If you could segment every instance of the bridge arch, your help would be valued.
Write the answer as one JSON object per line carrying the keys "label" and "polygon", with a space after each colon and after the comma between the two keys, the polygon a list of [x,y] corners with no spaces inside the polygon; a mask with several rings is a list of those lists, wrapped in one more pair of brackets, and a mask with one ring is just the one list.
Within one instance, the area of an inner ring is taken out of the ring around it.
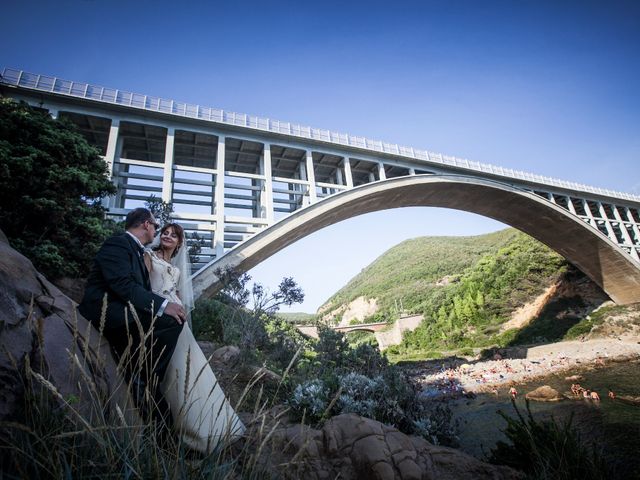
{"label": "bridge arch", "polygon": [[298,211],[267,228],[208,264],[193,276],[195,298],[212,295],[218,287],[214,272],[217,268],[231,266],[246,272],[277,252],[306,236],[325,227],[358,215],[388,209],[413,206],[440,207],[466,211],[489,217],[516,228],[539,240],[560,254],[591,278],[618,304],[640,302],[640,265],[602,233],[560,207],[532,193],[497,181],[458,175],[417,175],[395,178],[368,184],[342,192]]}

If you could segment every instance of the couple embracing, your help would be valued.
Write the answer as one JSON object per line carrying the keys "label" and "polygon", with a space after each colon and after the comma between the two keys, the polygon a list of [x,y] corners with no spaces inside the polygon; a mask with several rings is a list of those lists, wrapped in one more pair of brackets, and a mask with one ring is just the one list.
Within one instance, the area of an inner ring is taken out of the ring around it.
{"label": "couple embracing", "polygon": [[80,313],[102,331],[123,368],[135,402],[145,420],[156,420],[175,429],[188,447],[204,452],[210,452],[222,438],[233,439],[243,434],[244,428],[222,391],[186,320],[193,303],[193,297],[189,274],[184,231],[180,225],[173,223],[165,225],[156,239],[156,232],[160,227],[150,210],[138,207],[127,214],[124,234],[107,239],[95,257],[94,265],[87,281],[84,297],[79,307]]}

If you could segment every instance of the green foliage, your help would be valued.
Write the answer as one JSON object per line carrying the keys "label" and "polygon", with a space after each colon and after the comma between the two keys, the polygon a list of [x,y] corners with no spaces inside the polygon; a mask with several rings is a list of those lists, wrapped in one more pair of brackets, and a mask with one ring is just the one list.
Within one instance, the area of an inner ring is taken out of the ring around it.
{"label": "green foliage", "polygon": [[491,452],[490,462],[507,465],[525,472],[528,478],[538,480],[570,480],[574,479],[593,480],[613,478],[602,456],[594,447],[589,448],[581,442],[579,435],[572,426],[572,416],[562,426],[553,420],[547,421],[536,421],[532,415],[527,401],[527,415],[525,419],[514,402],[512,402],[518,418],[511,418],[502,412],[498,412],[508,423],[504,431],[510,443],[499,441]]}
{"label": "green foliage", "polygon": [[425,237],[408,240],[390,249],[378,258],[329,299],[326,304],[331,309],[351,301],[358,297],[376,298],[378,302],[380,319],[397,318],[399,304],[404,310],[420,313],[425,302],[436,301],[442,288],[436,284],[443,279],[456,284],[456,276],[476,263],[481,256],[511,241],[518,234],[512,228],[495,233],[474,237]]}
{"label": "green foliage", "polygon": [[[457,275],[457,281],[431,289],[414,308],[424,315],[425,320],[415,331],[406,333],[401,346],[392,352],[398,354],[402,352],[409,354],[416,351],[453,350],[472,347],[483,347],[497,343],[503,345],[514,341],[514,333],[505,332],[502,336],[496,336],[501,324],[510,318],[511,313],[518,307],[543,292],[548,285],[566,271],[566,261],[545,246],[524,234],[510,229],[502,232],[501,241],[493,244],[493,248],[483,254]],[[549,322],[556,312],[551,308],[546,313]]]}
{"label": "green foliage", "polygon": [[315,314],[311,314],[302,312],[278,312],[278,317],[283,319],[290,323],[298,325],[315,325],[317,321],[317,317]]}
{"label": "green foliage", "polygon": [[451,411],[444,407],[437,408],[422,401],[416,388],[405,375],[399,367],[390,364],[377,348],[367,343],[361,343],[355,347],[350,346],[343,334],[321,325],[318,330],[319,337],[308,360],[300,363],[293,375],[293,391],[288,401],[293,413],[308,422],[318,423],[331,416],[343,413],[356,413],[395,426],[405,433],[422,435],[430,441],[450,445],[455,445],[457,426],[451,416]]}
{"label": "green foliage", "polygon": [[73,125],[63,120],[54,120],[49,115],[22,103],[0,98],[0,226],[9,239],[13,247],[30,258],[38,270],[51,278],[83,276],[88,273],[96,252],[103,241],[115,228],[114,223],[105,221],[101,199],[115,192],[115,188],[108,178],[106,165],[95,148],[89,145],[81,134],[77,133]]}
{"label": "green foliage", "polygon": [[192,314],[192,322],[195,336],[200,339],[236,345],[247,355],[255,359],[266,360],[274,369],[282,371],[287,366],[299,349],[306,347],[307,341],[292,324],[277,317],[277,313],[281,305],[289,305],[302,302],[305,294],[291,277],[284,278],[273,293],[269,293],[262,285],[255,283],[249,288],[250,275],[229,269],[215,271],[223,286],[222,290],[212,299],[204,299],[198,301]]}
{"label": "green foliage", "polygon": [[354,347],[354,348],[362,344],[367,344],[373,347],[378,347],[378,343],[375,336],[374,332],[364,331],[354,331],[346,334],[347,340],[350,346]]}
{"label": "green foliage", "polygon": [[191,315],[193,332],[195,337],[202,340],[224,343],[224,328],[225,322],[230,321],[233,317],[235,310],[220,300],[214,299],[201,299],[196,302],[195,307]]}

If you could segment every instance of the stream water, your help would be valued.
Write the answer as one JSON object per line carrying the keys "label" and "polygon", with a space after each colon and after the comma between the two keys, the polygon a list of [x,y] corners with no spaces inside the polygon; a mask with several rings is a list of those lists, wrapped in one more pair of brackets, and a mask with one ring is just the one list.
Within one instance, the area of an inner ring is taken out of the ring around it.
{"label": "stream water", "polygon": [[[615,478],[640,478],[640,406],[609,399],[607,395],[609,387],[619,396],[640,396],[640,362],[612,363],[599,369],[548,376],[517,387],[520,394],[516,404],[522,413],[526,412],[524,394],[542,385],[547,385],[570,396],[571,381],[564,380],[566,376],[578,373],[584,377],[578,382],[585,388],[597,391],[603,399],[599,402],[579,398],[557,402],[530,402],[530,407],[535,419],[553,418],[563,423],[573,414],[573,424],[578,430],[582,439],[589,445],[594,444],[615,464],[618,473]],[[506,421],[496,413],[500,410],[511,416],[516,415],[508,393],[508,388],[503,387],[498,394],[482,394],[473,399],[458,399],[449,403],[456,417],[460,422],[460,449],[482,459],[486,458],[497,441],[506,439],[502,431],[506,426]]]}

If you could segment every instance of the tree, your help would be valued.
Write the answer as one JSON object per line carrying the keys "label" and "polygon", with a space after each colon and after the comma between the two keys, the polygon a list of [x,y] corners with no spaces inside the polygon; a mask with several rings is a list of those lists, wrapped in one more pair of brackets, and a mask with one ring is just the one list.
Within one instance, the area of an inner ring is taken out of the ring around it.
{"label": "tree", "polygon": [[161,226],[171,222],[171,216],[174,211],[173,203],[169,202],[166,202],[160,198],[156,197],[157,196],[151,194],[145,202],[145,207],[150,210],[153,215]]}
{"label": "tree", "polygon": [[[224,341],[236,343],[245,350],[252,350],[258,348],[264,348],[268,345],[269,332],[264,327],[275,320],[275,316],[281,305],[290,305],[303,302],[305,294],[292,278],[284,278],[274,293],[270,292],[257,282],[249,289],[250,276],[246,273],[241,273],[232,268],[228,267],[223,269],[219,268],[213,271],[220,281],[222,288],[214,300],[231,307],[232,317],[223,319],[221,327]],[[209,318],[209,322],[218,320]],[[195,316],[199,315],[197,307]],[[206,329],[206,325],[199,328]]]}
{"label": "tree", "polygon": [[304,302],[304,293],[292,277],[284,277],[275,292],[271,293],[258,283],[254,283],[252,289],[248,290],[248,284],[251,279],[250,275],[246,273],[241,274],[232,267],[215,269],[214,273],[218,278],[223,287],[221,291],[222,296],[226,298],[228,303],[236,307],[246,308],[250,300],[253,306],[252,310],[257,317],[264,315],[273,316],[283,304],[289,306]]}
{"label": "tree", "polygon": [[196,232],[192,232],[186,239],[188,247],[189,260],[191,264],[198,263],[200,259],[199,255],[202,250],[202,248],[205,244],[205,240]]}
{"label": "tree", "polygon": [[96,148],[90,146],[68,121],[53,120],[47,113],[6,98],[0,98],[0,226],[13,247],[30,258],[38,270],[53,279],[66,276],[82,276],[88,273],[94,256],[105,237],[112,232],[113,222],[106,221],[100,200],[116,191],[107,174],[107,167]]}

